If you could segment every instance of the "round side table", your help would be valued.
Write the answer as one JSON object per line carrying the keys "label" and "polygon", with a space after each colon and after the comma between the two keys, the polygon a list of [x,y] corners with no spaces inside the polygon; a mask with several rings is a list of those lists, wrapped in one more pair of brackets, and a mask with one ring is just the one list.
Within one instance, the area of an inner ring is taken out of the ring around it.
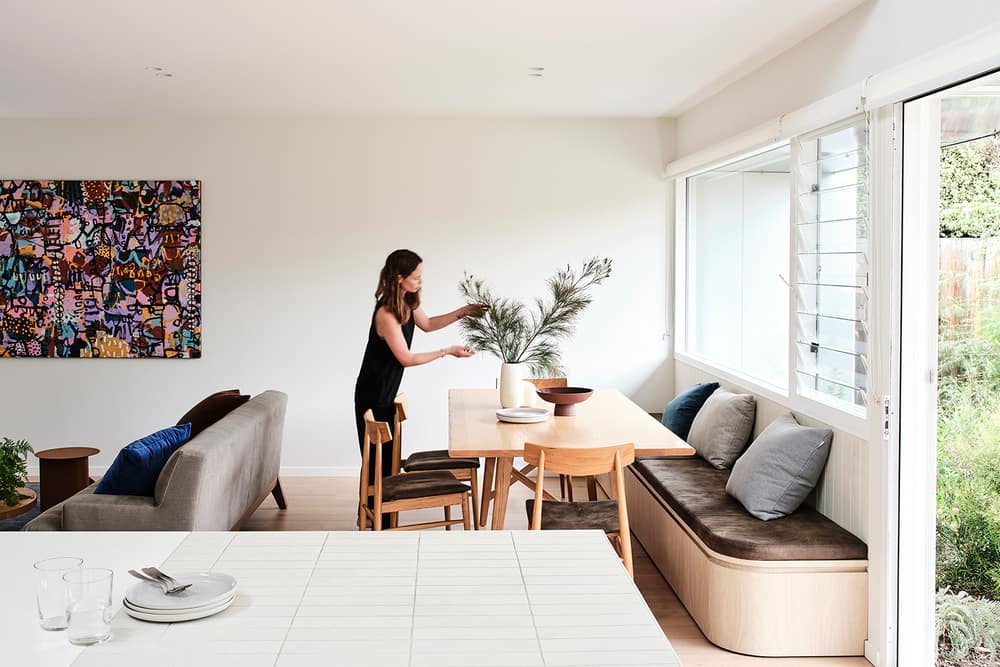
{"label": "round side table", "polygon": [[12,506],[4,505],[0,505],[0,520],[10,519],[29,511],[34,507],[36,500],[36,495],[33,490],[26,488],[20,488],[16,491],[27,498],[23,498],[16,504]]}
{"label": "round side table", "polygon": [[41,501],[39,510],[44,511],[90,485],[88,458],[100,452],[97,448],[77,446],[50,449],[34,452],[40,462],[39,477]]}

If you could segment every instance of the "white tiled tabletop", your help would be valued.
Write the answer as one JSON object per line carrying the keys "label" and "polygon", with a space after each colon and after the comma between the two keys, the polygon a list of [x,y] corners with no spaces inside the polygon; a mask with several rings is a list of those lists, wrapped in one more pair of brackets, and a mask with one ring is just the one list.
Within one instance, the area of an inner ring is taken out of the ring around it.
{"label": "white tiled tabletop", "polygon": [[340,667],[500,667],[638,665],[679,666],[678,658],[601,531],[486,532],[428,531],[377,533],[338,532],[190,533],[162,564],[163,570],[212,569],[233,574],[239,583],[234,605],[216,616],[186,623],[156,624],[137,621],[121,611],[113,619],[113,640],[84,650],[72,664],[78,667],[157,667],[161,665],[224,665],[293,667],[301,665],[336,665]]}

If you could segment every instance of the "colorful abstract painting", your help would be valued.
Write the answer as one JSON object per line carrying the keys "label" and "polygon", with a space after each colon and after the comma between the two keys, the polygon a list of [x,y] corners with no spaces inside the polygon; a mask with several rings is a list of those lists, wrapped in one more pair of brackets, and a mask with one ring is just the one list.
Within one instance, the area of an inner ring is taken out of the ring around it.
{"label": "colorful abstract painting", "polygon": [[46,181],[0,180],[0,357],[196,358],[201,356],[201,181]]}

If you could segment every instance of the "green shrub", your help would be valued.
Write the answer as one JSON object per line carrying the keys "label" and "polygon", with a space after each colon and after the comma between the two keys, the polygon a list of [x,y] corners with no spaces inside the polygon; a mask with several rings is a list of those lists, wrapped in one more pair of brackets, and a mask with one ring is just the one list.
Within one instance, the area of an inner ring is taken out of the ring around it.
{"label": "green shrub", "polygon": [[26,457],[27,453],[33,451],[27,441],[21,440],[16,441],[6,437],[0,439],[0,504],[11,505],[17,504],[21,497],[17,492],[18,488],[26,485],[27,471]]}
{"label": "green shrub", "polygon": [[1000,597],[1000,401],[980,383],[942,382],[942,407],[938,422],[937,549],[937,587],[968,591],[973,594]]}
{"label": "green shrub", "polygon": [[995,658],[1000,647],[1000,605],[993,601],[974,598],[963,592],[955,594],[946,589],[938,590],[936,598],[936,630],[938,641],[938,653],[941,658],[959,660],[964,658],[974,651],[987,654],[991,659]]}
{"label": "green shrub", "polygon": [[940,227],[941,237],[980,237],[1000,235],[1000,153],[996,140],[984,139],[944,149],[941,156]]}

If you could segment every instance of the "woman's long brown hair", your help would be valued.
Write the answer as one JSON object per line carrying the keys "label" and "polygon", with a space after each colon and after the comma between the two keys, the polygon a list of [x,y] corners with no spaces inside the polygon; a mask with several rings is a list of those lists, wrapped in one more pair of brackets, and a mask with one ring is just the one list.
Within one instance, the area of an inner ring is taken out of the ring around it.
{"label": "woman's long brown hair", "polygon": [[401,288],[398,277],[407,278],[422,262],[421,257],[411,250],[403,249],[398,249],[389,254],[381,271],[375,295],[378,307],[383,307],[393,314],[401,324],[406,323],[414,310],[420,306],[420,292],[407,293]]}

